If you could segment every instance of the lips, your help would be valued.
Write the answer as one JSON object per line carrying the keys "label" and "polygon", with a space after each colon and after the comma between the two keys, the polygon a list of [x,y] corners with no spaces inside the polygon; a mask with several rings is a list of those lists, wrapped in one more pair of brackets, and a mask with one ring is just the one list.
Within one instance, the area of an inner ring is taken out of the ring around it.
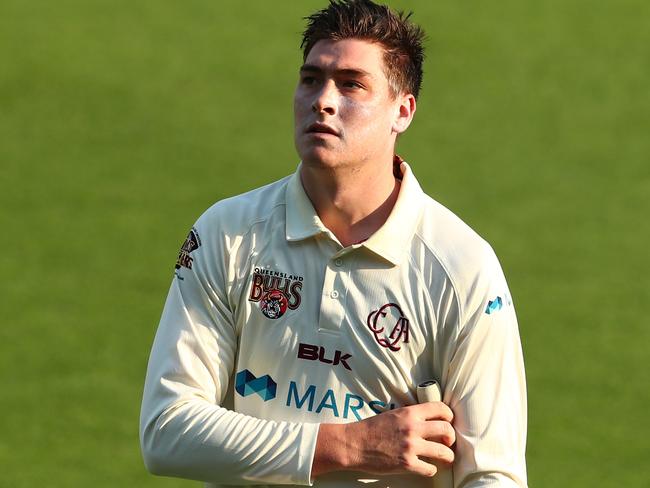
{"label": "lips", "polygon": [[314,123],[307,128],[306,133],[315,133],[330,134],[335,136],[339,136],[339,133],[333,128],[326,124],[320,123]]}

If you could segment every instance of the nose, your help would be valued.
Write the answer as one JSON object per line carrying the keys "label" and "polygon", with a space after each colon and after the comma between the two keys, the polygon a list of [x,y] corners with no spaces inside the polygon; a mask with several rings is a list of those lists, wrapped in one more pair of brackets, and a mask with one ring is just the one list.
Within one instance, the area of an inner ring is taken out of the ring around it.
{"label": "nose", "polygon": [[337,111],[337,91],[335,83],[329,81],[322,84],[321,89],[316,94],[312,106],[312,110],[317,113],[325,113],[329,115],[335,115]]}

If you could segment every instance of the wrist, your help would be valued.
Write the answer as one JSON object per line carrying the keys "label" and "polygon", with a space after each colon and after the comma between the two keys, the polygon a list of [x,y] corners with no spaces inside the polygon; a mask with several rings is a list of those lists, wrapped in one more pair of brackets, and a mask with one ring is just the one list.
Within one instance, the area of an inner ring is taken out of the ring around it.
{"label": "wrist", "polygon": [[315,478],[328,472],[345,470],[350,468],[352,456],[350,454],[351,433],[348,424],[320,424],[312,469],[312,477]]}

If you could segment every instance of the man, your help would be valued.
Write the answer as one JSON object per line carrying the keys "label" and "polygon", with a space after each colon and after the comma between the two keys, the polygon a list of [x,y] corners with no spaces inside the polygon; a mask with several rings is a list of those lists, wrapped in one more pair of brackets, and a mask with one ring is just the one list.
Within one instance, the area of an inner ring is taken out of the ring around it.
{"label": "man", "polygon": [[[180,252],[173,281],[151,353],[141,414],[141,442],[146,465],[153,473],[203,480],[216,486],[259,484],[395,487],[432,486],[444,471],[449,486],[526,486],[525,459],[526,405],[522,355],[514,310],[500,266],[489,245],[450,212],[423,193],[408,165],[394,154],[396,139],[413,121],[422,73],[422,31],[404,16],[366,0],[335,1],[310,17],[303,39],[304,60],[294,98],[296,148],[302,162],[295,174],[268,186],[215,204],[196,222]],[[431,378],[441,383],[444,401],[417,404],[416,385]]]}

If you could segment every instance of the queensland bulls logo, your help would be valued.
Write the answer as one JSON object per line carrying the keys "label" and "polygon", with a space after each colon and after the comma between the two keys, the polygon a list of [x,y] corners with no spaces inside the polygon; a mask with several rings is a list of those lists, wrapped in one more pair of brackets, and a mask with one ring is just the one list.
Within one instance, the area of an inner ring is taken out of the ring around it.
{"label": "queensland bulls logo", "polygon": [[274,319],[280,318],[286,312],[288,305],[288,300],[282,291],[275,289],[265,293],[260,303],[260,308],[262,312],[267,318]]}
{"label": "queensland bulls logo", "polygon": [[401,347],[400,342],[409,343],[409,321],[404,315],[399,305],[392,303],[388,303],[370,313],[367,319],[367,325],[373,334],[378,344],[393,351],[398,351]]}
{"label": "queensland bulls logo", "polygon": [[303,277],[289,274],[260,267],[256,267],[253,274],[250,293],[248,299],[250,302],[259,302],[261,311],[263,315],[270,319],[277,319],[284,315],[287,309],[294,310],[298,308],[301,302],[301,293],[303,282]]}

